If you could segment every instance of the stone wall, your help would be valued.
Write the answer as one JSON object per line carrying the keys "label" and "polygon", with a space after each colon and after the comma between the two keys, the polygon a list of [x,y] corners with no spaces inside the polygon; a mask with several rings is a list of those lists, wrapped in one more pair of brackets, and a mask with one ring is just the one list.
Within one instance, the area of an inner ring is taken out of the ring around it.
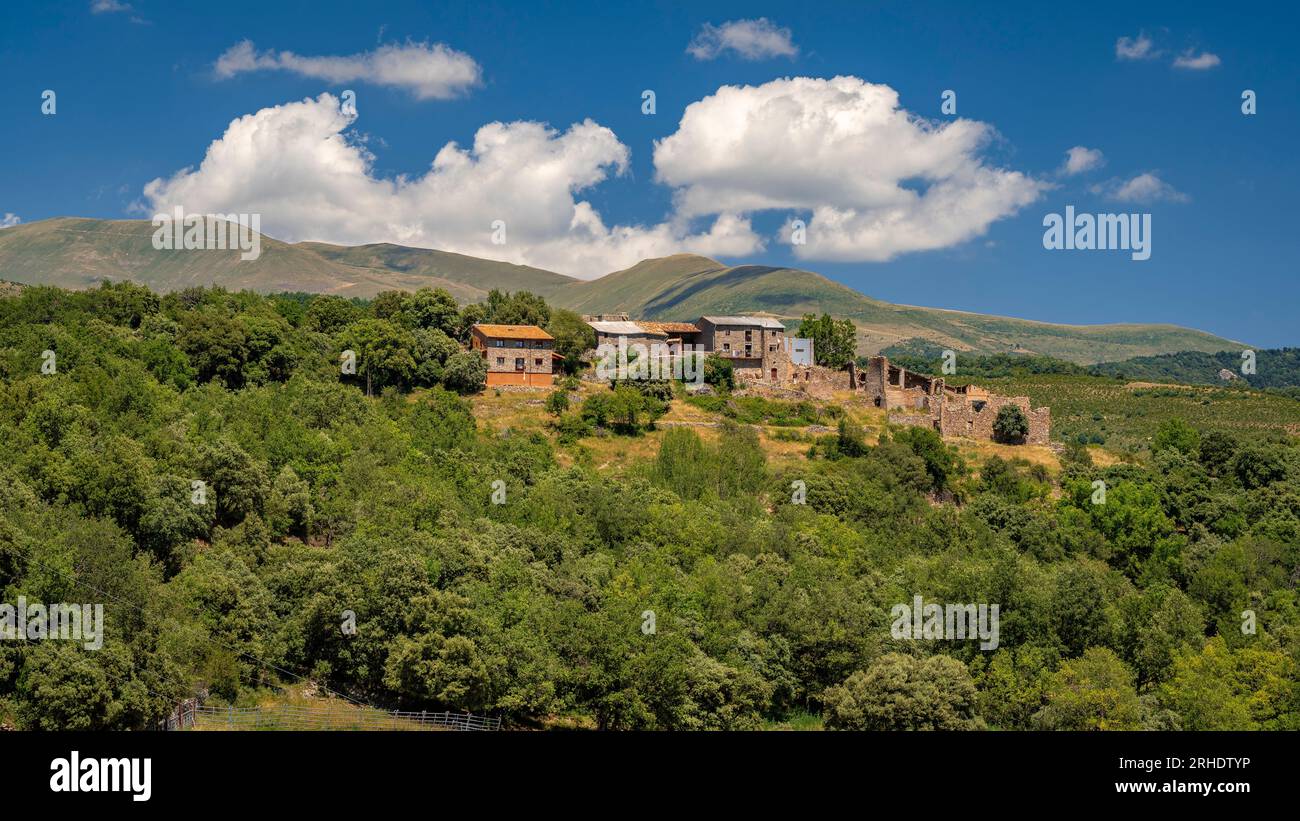
{"label": "stone wall", "polygon": [[835,391],[847,390],[850,386],[850,375],[848,371],[839,371],[815,365],[802,365],[792,362],[789,352],[783,348],[775,352],[767,352],[761,368],[735,368],[734,373],[738,385],[776,389],[787,392],[792,391],[815,398],[830,399]]}
{"label": "stone wall", "polygon": [[890,422],[932,427],[945,437],[964,437],[993,440],[993,425],[1000,408],[1010,403],[1019,406],[1029,423],[1029,431],[1025,440],[1028,444],[1046,445],[1050,442],[1050,408],[1033,409],[1027,397],[1003,397],[973,385],[948,387],[943,378],[909,372],[902,368],[890,365],[886,357],[875,356],[870,358],[861,378],[861,391],[878,406],[890,412]]}
{"label": "stone wall", "polygon": [[1050,437],[1050,408],[1031,409],[1029,397],[1004,397],[990,394],[987,400],[973,402],[947,397],[943,402],[938,415],[938,429],[941,435],[947,437],[961,436],[969,438],[994,440],[994,423],[1001,408],[1007,405],[1016,405],[1022,410],[1029,424],[1029,431],[1024,442],[1030,444],[1047,445]]}

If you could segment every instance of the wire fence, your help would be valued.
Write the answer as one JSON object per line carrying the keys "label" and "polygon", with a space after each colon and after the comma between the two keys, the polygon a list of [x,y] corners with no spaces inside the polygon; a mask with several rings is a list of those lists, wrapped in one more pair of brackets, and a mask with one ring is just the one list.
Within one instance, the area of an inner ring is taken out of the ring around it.
{"label": "wire fence", "polygon": [[350,705],[278,705],[267,707],[242,707],[205,705],[189,700],[178,705],[167,718],[159,723],[159,730],[235,730],[250,731],[373,730],[403,731],[440,730],[471,731],[494,731],[500,729],[501,718],[475,715],[467,712],[385,711],[369,708],[356,708]]}

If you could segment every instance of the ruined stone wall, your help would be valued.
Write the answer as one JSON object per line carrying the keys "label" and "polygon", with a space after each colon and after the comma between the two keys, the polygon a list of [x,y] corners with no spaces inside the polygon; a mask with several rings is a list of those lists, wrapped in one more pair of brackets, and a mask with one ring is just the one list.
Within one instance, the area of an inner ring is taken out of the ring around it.
{"label": "ruined stone wall", "polygon": [[859,375],[861,388],[869,399],[878,406],[884,407],[885,401],[885,391],[888,369],[888,360],[882,356],[874,356],[869,358],[866,368]]}
{"label": "ruined stone wall", "polygon": [[989,440],[993,439],[993,425],[999,409],[1005,404],[1014,404],[1020,407],[1029,423],[1026,443],[1045,445],[1050,442],[1050,408],[1032,409],[1028,397],[1002,397],[974,385],[948,388],[943,377],[931,377],[891,366],[885,356],[874,356],[869,359],[860,382],[863,393],[877,405],[889,411],[891,423],[934,427],[944,437],[958,436]]}
{"label": "ruined stone wall", "polygon": [[850,377],[848,371],[839,371],[815,365],[802,365],[794,363],[786,350],[767,353],[760,368],[735,368],[734,373],[737,382],[749,387],[773,388],[783,391],[796,391],[801,394],[821,399],[830,399],[834,392],[849,389]]}
{"label": "ruined stone wall", "polygon": [[942,405],[938,418],[940,435],[947,437],[959,436],[978,439],[990,440],[994,438],[993,427],[1000,409],[1006,405],[1016,405],[1021,409],[1029,423],[1029,432],[1025,440],[1027,444],[1047,445],[1050,437],[1050,408],[1031,409],[1029,397],[1007,397],[990,395],[978,410],[975,405],[959,399],[948,398]]}
{"label": "ruined stone wall", "polygon": [[1050,441],[1051,419],[1050,406],[1031,410],[1029,417],[1029,434],[1027,439],[1028,443],[1047,445]]}

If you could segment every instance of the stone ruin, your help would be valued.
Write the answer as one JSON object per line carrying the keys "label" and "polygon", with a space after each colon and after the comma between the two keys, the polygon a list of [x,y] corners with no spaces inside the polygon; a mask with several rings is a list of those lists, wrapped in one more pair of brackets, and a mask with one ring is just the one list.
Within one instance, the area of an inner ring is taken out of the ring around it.
{"label": "stone ruin", "polygon": [[890,413],[891,422],[931,427],[945,437],[965,437],[993,441],[993,426],[1000,408],[1008,404],[1019,406],[1028,422],[1029,430],[1024,440],[1026,444],[1048,445],[1050,437],[1050,408],[1032,408],[1028,396],[1008,397],[997,395],[975,385],[948,387],[944,379],[908,371],[890,363],[885,356],[873,356],[868,361],[866,370],[850,375],[851,381],[880,407]]}

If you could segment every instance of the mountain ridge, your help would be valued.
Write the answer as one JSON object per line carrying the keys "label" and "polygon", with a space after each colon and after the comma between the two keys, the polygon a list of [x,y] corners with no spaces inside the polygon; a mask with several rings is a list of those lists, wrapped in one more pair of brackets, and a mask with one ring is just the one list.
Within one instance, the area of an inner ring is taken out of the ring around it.
{"label": "mountain ridge", "polygon": [[624,312],[639,318],[689,321],[708,314],[765,313],[796,324],[802,315],[827,313],[856,323],[859,353],[871,353],[914,338],[960,352],[1044,354],[1084,364],[1187,351],[1215,352],[1242,348],[1244,344],[1202,331],[1164,323],[1061,324],[957,310],[890,303],[875,299],[815,272],[790,267],[755,264],[729,265],[707,257],[686,253],[648,259],[593,280],[583,280],[536,267],[390,243],[348,246],[312,241],[286,243],[263,234],[260,258],[241,263],[238,250],[197,253],[153,249],[153,225],[147,220],[103,220],[61,217],[0,229],[0,280],[83,289],[103,280],[132,280],[164,292],[203,284],[265,292],[298,291],[369,297],[385,290],[415,290],[421,287],[445,288],[461,302],[482,301],[492,288],[533,291],[557,306],[588,314]]}

